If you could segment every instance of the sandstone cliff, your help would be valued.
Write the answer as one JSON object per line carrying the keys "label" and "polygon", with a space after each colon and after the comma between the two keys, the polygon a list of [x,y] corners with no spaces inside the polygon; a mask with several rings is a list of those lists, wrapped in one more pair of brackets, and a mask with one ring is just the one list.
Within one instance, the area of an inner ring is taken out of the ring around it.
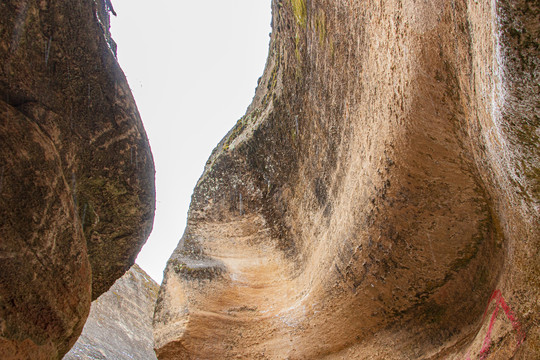
{"label": "sandstone cliff", "polygon": [[92,303],[90,314],[81,335],[74,346],[63,359],[68,360],[83,359],[146,360],[157,359],[154,352],[153,347],[152,319],[159,286],[156,282],[145,273],[136,263],[124,276],[117,280],[111,288]]}
{"label": "sandstone cliff", "polygon": [[114,43],[108,35],[108,15],[103,1],[78,0],[74,1],[7,0],[0,3],[0,300],[0,359],[44,359],[59,358],[68,351],[82,330],[91,302],[107,289],[129,269],[151,229],[154,211],[154,165],[147,138],[129,87],[114,55]]}
{"label": "sandstone cliff", "polygon": [[539,67],[540,6],[537,1],[482,0],[418,1],[272,0],[273,29],[266,69],[247,113],[214,150],[193,193],[186,231],[168,263],[154,318],[156,348],[159,359],[479,359],[540,359],[540,272]]}

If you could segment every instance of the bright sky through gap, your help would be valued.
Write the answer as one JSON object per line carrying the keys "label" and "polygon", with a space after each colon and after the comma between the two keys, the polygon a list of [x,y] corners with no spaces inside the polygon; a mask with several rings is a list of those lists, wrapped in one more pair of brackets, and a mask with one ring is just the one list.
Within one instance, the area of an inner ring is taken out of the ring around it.
{"label": "bright sky through gap", "polygon": [[258,78],[262,75],[268,51],[271,16],[270,0],[235,0],[175,1],[111,0],[118,17],[111,16],[111,32],[118,45],[118,60],[128,79],[147,132],[155,161],[157,201],[153,231],[137,259],[137,263],[160,284],[165,265],[184,231],[191,194],[196,183],[212,150],[245,112],[253,97]]}

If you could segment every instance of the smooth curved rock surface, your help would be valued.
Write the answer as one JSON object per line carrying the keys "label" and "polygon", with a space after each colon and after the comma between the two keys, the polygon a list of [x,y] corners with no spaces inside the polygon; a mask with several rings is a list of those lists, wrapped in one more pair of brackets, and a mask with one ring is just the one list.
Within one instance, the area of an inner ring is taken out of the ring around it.
{"label": "smooth curved rock surface", "polygon": [[63,360],[75,360],[80,359],[105,360],[109,359],[120,360],[157,360],[153,347],[153,337],[152,320],[159,287],[157,283],[136,264],[111,287],[111,288],[92,303],[90,313],[81,335],[71,350],[64,356]]}
{"label": "smooth curved rock surface", "polygon": [[55,1],[9,0],[0,2],[0,290],[0,359],[42,359],[61,358],[75,342],[81,331],[91,303],[129,269],[152,228],[155,200],[153,159],[142,123],[125,77],[113,54],[114,43],[108,34],[108,16],[103,1]]}
{"label": "smooth curved rock surface", "polygon": [[540,258],[539,189],[539,2],[520,0],[387,1],[273,0],[273,30],[268,61],[251,107],[213,152],[194,191],[185,234],[168,262],[154,317],[156,349],[159,359],[476,359],[540,359],[539,301]]}

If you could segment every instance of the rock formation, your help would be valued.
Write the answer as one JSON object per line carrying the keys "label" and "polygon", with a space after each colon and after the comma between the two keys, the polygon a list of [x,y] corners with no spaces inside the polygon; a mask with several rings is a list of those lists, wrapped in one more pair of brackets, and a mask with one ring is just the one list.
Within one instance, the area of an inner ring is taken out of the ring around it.
{"label": "rock formation", "polygon": [[155,200],[153,159],[140,117],[125,77],[116,60],[107,26],[108,20],[103,1],[56,1],[10,0],[0,2],[0,300],[0,359],[42,359],[61,358],[75,342],[82,329],[92,301],[104,292],[129,269],[152,227]]}
{"label": "rock formation", "polygon": [[154,352],[153,347],[152,319],[159,286],[156,282],[145,273],[136,263],[124,276],[117,280],[111,288],[92,303],[90,313],[81,335],[71,350],[64,356],[63,360],[90,359],[96,360],[100,359],[129,360],[135,359],[146,360],[157,359]]}
{"label": "rock formation", "polygon": [[273,28],[266,68],[248,112],[215,148],[194,191],[185,232],[167,266],[154,317],[156,349],[159,359],[505,359],[540,359],[540,277],[539,62],[540,4],[533,0],[482,0],[420,1],[272,0]]}

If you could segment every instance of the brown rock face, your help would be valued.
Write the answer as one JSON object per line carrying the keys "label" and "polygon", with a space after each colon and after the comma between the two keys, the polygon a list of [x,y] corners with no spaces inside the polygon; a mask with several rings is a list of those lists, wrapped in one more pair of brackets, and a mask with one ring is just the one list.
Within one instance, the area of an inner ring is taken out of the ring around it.
{"label": "brown rock face", "polygon": [[387,1],[273,0],[273,33],[267,66],[250,109],[213,152],[195,190],[185,233],[168,264],[154,319],[158,359],[473,359],[540,358],[539,309],[540,242],[539,219],[539,4],[533,1]]}
{"label": "brown rock face", "polygon": [[145,132],[126,80],[110,48],[115,44],[108,38],[108,18],[102,1],[51,1],[12,0],[0,2],[0,290],[0,359],[44,359],[59,358],[68,351],[79,335],[89,310],[90,302],[104,292],[132,265],[152,226],[154,207],[154,165]]}

